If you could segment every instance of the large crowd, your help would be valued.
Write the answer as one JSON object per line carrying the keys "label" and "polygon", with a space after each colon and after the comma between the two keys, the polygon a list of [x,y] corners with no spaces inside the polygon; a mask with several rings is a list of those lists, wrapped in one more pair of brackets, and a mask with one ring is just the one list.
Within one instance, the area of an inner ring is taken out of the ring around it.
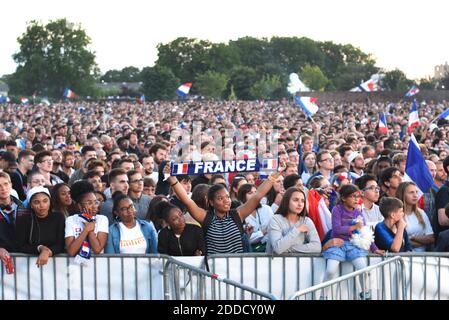
{"label": "large crowd", "polygon": [[[408,131],[409,101],[390,103],[323,103],[311,120],[289,100],[275,102],[255,101],[234,101],[226,102],[185,100],[138,104],[127,102],[68,102],[28,105],[2,104],[0,110],[0,259],[4,262],[11,251],[38,255],[37,266],[45,265],[51,256],[65,252],[82,264],[88,264],[92,254],[113,253],[134,254],[154,253],[189,256],[223,253],[266,252],[271,254],[306,253],[322,253],[327,260],[326,278],[330,280],[337,272],[340,261],[352,261],[357,270],[365,266],[367,253],[449,251],[449,184],[446,179],[449,172],[449,130],[445,120],[433,120],[449,106],[445,103],[424,102],[419,105],[420,125],[413,130],[435,184],[421,195],[415,183],[404,179],[410,135]],[[241,159],[259,154],[263,143],[251,144],[248,139],[262,133],[276,134],[276,149],[265,150],[262,156],[279,158],[279,170],[266,175],[260,172],[186,175],[170,176],[170,161],[204,161]],[[375,235],[369,248],[360,247],[351,239],[367,225]],[[387,116],[388,134],[378,131],[379,114],[383,111]],[[193,144],[186,149],[182,132],[192,132]],[[226,132],[237,132],[242,142],[218,136]],[[180,155],[181,144],[185,153]]]}

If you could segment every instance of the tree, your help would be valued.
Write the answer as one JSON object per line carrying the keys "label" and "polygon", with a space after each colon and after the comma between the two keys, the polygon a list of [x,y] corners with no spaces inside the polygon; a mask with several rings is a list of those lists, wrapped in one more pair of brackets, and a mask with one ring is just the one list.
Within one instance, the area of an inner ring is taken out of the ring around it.
{"label": "tree", "polygon": [[157,65],[153,67],[147,67],[142,70],[141,75],[143,83],[142,90],[148,99],[157,99],[166,100],[173,99],[176,93],[176,89],[179,85],[180,81],[173,73],[170,69],[165,67]]}
{"label": "tree", "polygon": [[385,73],[385,77],[382,80],[382,85],[384,89],[394,91],[400,91],[400,92],[409,90],[412,85],[413,85],[413,81],[409,80],[406,76],[401,70],[397,69],[393,70]]}
{"label": "tree", "polygon": [[272,75],[274,76],[264,76],[259,80],[251,87],[250,92],[253,98],[258,99],[275,99],[275,92],[281,88],[281,83],[280,76]]}
{"label": "tree", "polygon": [[437,86],[437,82],[435,79],[428,77],[430,78],[423,78],[419,80],[419,88],[422,90],[435,90]]}
{"label": "tree", "polygon": [[257,80],[257,76],[256,71],[252,68],[244,66],[238,66],[232,69],[229,85],[232,85],[238,98],[242,100],[251,100],[252,96],[250,90],[250,89]]}
{"label": "tree", "polygon": [[307,86],[311,89],[317,91],[324,91],[324,90],[327,86],[329,82],[328,78],[326,77],[318,66],[312,66],[308,64],[302,69],[300,73],[300,77]]}
{"label": "tree", "polygon": [[99,70],[95,62],[95,54],[88,50],[91,40],[81,26],[70,23],[65,19],[60,19],[44,25],[36,21],[31,21],[28,25],[25,33],[18,38],[20,48],[19,52],[13,55],[13,59],[18,65],[16,71],[11,77],[10,86],[13,93],[30,95],[36,92],[60,98],[65,87],[69,87],[79,95],[87,95],[91,92]]}
{"label": "tree", "polygon": [[219,99],[223,97],[223,94],[226,89],[228,81],[228,77],[224,74],[212,71],[208,71],[205,73],[197,76],[196,81],[196,86],[199,93],[204,96],[208,98],[212,98]]}

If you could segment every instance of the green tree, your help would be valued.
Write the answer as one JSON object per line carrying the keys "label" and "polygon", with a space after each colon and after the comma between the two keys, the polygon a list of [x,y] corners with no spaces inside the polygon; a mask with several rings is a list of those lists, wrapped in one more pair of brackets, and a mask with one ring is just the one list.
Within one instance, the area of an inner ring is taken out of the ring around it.
{"label": "green tree", "polygon": [[232,69],[229,85],[232,85],[235,91],[237,98],[243,100],[251,100],[252,96],[250,90],[251,88],[257,80],[257,76],[256,71],[252,68],[244,66],[238,66]]}
{"label": "green tree", "polygon": [[101,81],[108,82],[121,82],[121,75],[122,75],[120,70],[112,69],[114,70],[108,70],[100,79]]}
{"label": "green tree", "polygon": [[371,64],[358,64],[350,63],[350,64],[339,67],[339,71],[337,73],[337,77],[332,80],[333,84],[337,90],[342,90],[344,91],[349,90],[359,85],[363,81],[370,79],[371,75],[378,72],[378,68]]}
{"label": "green tree", "polygon": [[409,80],[406,76],[401,70],[397,69],[393,70],[385,73],[385,76],[382,80],[382,87],[387,90],[394,91],[406,91],[413,85],[413,81]]}
{"label": "green tree", "polygon": [[228,77],[224,74],[213,71],[208,71],[205,73],[197,76],[196,80],[196,84],[197,90],[200,94],[208,98],[212,98],[219,99],[223,97],[223,94],[226,89],[228,81]]}
{"label": "green tree", "polygon": [[437,82],[435,79],[428,77],[430,78],[423,78],[418,81],[419,83],[419,88],[422,90],[435,90],[437,87]]}
{"label": "green tree", "polygon": [[176,94],[176,89],[179,85],[180,81],[173,73],[170,69],[165,67],[157,65],[153,67],[147,67],[142,70],[141,75],[143,83],[142,90],[145,95],[147,99],[157,99],[166,100],[173,99]]}
{"label": "green tree", "polygon": [[95,80],[99,73],[95,60],[95,54],[88,49],[91,40],[81,26],[70,23],[65,19],[60,19],[44,25],[36,21],[31,21],[28,25],[25,33],[18,38],[20,48],[19,52],[13,55],[13,59],[19,65],[11,78],[10,84],[12,93],[29,95],[35,92],[60,98],[65,87],[69,87],[79,95],[89,95],[92,90]]}
{"label": "green tree", "polygon": [[300,77],[305,84],[311,89],[317,91],[324,91],[324,90],[327,86],[329,82],[328,78],[326,77],[318,66],[312,66],[308,64],[307,65],[303,67],[302,71],[300,73]]}
{"label": "green tree", "polygon": [[251,87],[250,92],[253,98],[258,99],[275,99],[275,92],[281,88],[281,83],[280,76],[274,75],[270,76],[264,76],[259,80]]}

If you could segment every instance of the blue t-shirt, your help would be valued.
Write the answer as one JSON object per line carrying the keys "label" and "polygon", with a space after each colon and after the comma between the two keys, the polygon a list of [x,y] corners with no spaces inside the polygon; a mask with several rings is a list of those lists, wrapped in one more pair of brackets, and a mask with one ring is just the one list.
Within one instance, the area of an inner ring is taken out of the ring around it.
{"label": "blue t-shirt", "polygon": [[[386,250],[391,251],[391,247],[393,243],[395,235],[385,224],[384,222],[381,222],[376,225],[375,230],[375,243],[378,248],[382,250]],[[406,230],[404,229],[402,245],[401,244],[400,252],[412,251],[412,246],[410,241]]]}

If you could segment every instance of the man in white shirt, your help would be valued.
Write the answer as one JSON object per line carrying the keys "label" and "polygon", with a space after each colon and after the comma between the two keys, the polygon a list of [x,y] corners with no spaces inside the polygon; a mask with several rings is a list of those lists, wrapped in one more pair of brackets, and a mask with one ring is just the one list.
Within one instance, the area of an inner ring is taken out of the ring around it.
{"label": "man in white shirt", "polygon": [[374,203],[379,200],[380,190],[375,177],[371,175],[364,175],[356,180],[355,183],[359,188],[362,192],[363,203],[362,206],[362,213],[365,219],[366,225],[370,226],[374,230],[375,226],[384,219],[379,209],[379,206]]}

